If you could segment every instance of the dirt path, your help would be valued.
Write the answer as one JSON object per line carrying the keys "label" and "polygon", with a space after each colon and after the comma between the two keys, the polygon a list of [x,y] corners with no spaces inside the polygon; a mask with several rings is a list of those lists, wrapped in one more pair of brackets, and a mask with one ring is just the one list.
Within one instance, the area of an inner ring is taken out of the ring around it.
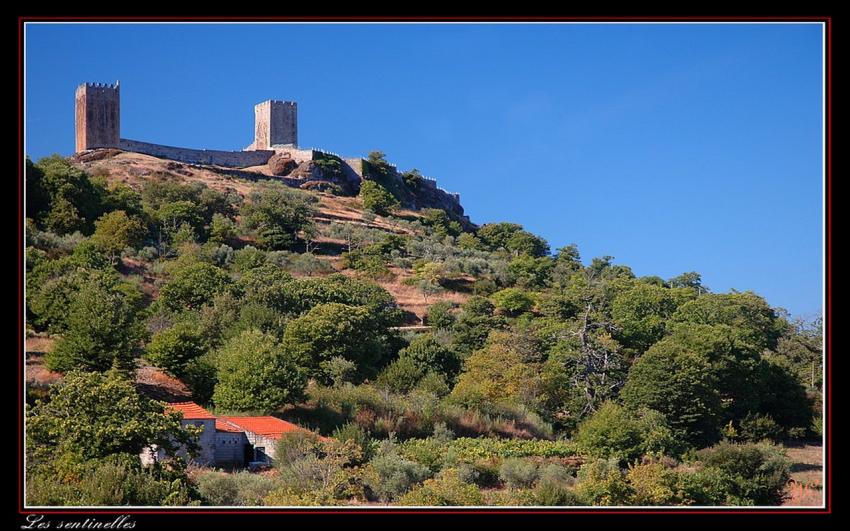
{"label": "dirt path", "polygon": [[788,497],[782,505],[789,506],[820,506],[823,502],[823,447],[818,443],[802,443],[798,445],[786,446],[786,453],[792,461],[792,479],[786,491]]}

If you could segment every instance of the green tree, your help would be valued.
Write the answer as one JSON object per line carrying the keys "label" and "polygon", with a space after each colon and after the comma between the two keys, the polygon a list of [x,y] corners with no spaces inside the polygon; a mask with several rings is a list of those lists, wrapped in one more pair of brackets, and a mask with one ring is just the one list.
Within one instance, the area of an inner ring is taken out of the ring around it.
{"label": "green tree", "polygon": [[192,323],[186,322],[179,322],[170,328],[155,333],[146,349],[146,357],[150,362],[174,375],[179,377],[185,374],[187,365],[193,360],[201,356],[207,351],[208,347],[200,329]]}
{"label": "green tree", "polygon": [[178,414],[166,412],[164,403],[147,399],[139,395],[133,383],[119,372],[109,371],[104,373],[71,371],[61,381],[49,401],[39,401],[27,414],[27,454],[38,461],[68,454],[84,459],[100,459],[116,453],[125,453],[137,456],[145,449],[154,446],[172,451],[182,445],[191,444],[193,433],[183,429]]}
{"label": "green tree", "polygon": [[160,291],[160,299],[165,307],[171,310],[178,311],[186,309],[196,309],[208,302],[216,295],[225,291],[230,283],[230,277],[218,267],[204,262],[194,262],[178,269],[165,284]]}
{"label": "green tree", "polygon": [[708,287],[704,286],[700,274],[692,271],[693,272],[686,272],[679,275],[668,280],[668,285],[673,288],[688,288],[693,290],[700,294],[707,293],[710,291]]}
{"label": "green tree", "polygon": [[621,394],[624,404],[634,410],[644,407],[659,411],[665,416],[680,441],[699,447],[717,440],[723,419],[721,396],[717,389],[718,375],[704,351],[694,348],[678,336],[666,338],[655,344],[632,365]]}
{"label": "green tree", "polygon": [[453,401],[469,406],[486,408],[495,405],[515,406],[521,404],[529,405],[534,403],[539,385],[539,367],[527,360],[512,334],[505,332],[492,332],[485,347],[472,353],[464,362],[463,370],[450,396]]}
{"label": "green tree", "polygon": [[639,353],[643,352],[660,339],[664,335],[666,322],[676,309],[675,302],[668,289],[638,282],[629,290],[618,295],[613,301],[611,310],[614,321],[621,329],[617,335],[625,346],[635,349]]}
{"label": "green tree", "polygon": [[456,353],[437,339],[433,334],[427,333],[417,335],[406,348],[398,354],[402,357],[408,357],[425,373],[433,371],[442,375],[451,383],[460,369],[461,361]]}
{"label": "green tree", "polygon": [[673,435],[661,413],[650,410],[630,411],[612,401],[605,403],[591,416],[582,422],[573,440],[579,452],[590,457],[603,458],[616,458],[622,463],[635,460],[647,454],[666,455],[672,454],[676,447]]}
{"label": "green tree", "polygon": [[57,234],[68,234],[78,230],[89,235],[93,227],[93,223],[104,211],[102,200],[103,191],[91,181],[87,173],[71,164],[68,160],[58,155],[41,158],[28,172],[27,192],[33,192],[34,204],[30,208],[28,199],[28,217],[33,217],[40,225]]}
{"label": "green tree", "polygon": [[209,241],[212,241],[218,243],[227,243],[234,239],[236,234],[236,225],[231,219],[220,213],[215,213],[211,220]]}
{"label": "green tree", "polygon": [[138,247],[146,233],[146,228],[140,220],[129,217],[125,211],[119,210],[105,214],[95,221],[95,231],[91,240],[105,253],[110,257],[110,263],[115,264],[121,252],[127,247]]}
{"label": "green tree", "polygon": [[309,368],[312,375],[327,383],[329,379],[325,364],[337,356],[356,363],[358,374],[361,378],[374,374],[381,365],[388,350],[385,331],[367,308],[337,303],[318,304],[304,315],[289,322],[286,327],[284,343],[297,358],[302,365]]}
{"label": "green tree", "polygon": [[456,321],[456,317],[453,312],[454,304],[450,301],[442,301],[429,306],[426,317],[426,321],[428,325],[439,329],[451,329]]}
{"label": "green tree", "polygon": [[478,230],[477,236],[481,240],[488,250],[495,251],[502,249],[516,256],[524,254],[534,257],[540,257],[548,253],[549,247],[545,240],[526,231],[519,224],[500,222],[501,223],[486,224]]}
{"label": "green tree", "polygon": [[314,213],[314,208],[310,197],[281,185],[268,185],[255,190],[250,196],[250,201],[242,206],[240,213],[244,226],[256,236],[257,242],[260,246],[268,250],[283,250],[292,249],[296,244],[299,232],[309,228],[312,224],[312,217]]}
{"label": "green tree", "polygon": [[787,322],[779,317],[763,298],[751,292],[725,294],[709,294],[701,296],[679,307],[670,319],[675,323],[686,323],[708,325],[727,325],[734,334],[735,338],[757,350],[774,349],[779,339],[788,326]]}
{"label": "green tree", "polygon": [[534,303],[534,299],[524,290],[517,288],[507,288],[493,294],[491,297],[497,310],[502,313],[509,316],[516,316],[520,314],[532,310]]}
{"label": "green tree", "polygon": [[549,257],[543,257],[535,258],[524,254],[512,259],[508,266],[508,275],[510,283],[519,287],[527,289],[543,288],[549,283],[554,264],[554,261]]}
{"label": "green tree", "polygon": [[273,411],[288,403],[293,403],[302,398],[306,383],[305,372],[299,365],[292,353],[273,336],[254,330],[247,330],[229,341],[214,355],[218,371],[218,379],[212,399],[219,409],[245,411],[252,410]]}
{"label": "green tree", "polygon": [[376,214],[384,216],[389,215],[400,206],[396,198],[382,186],[375,181],[365,180],[361,184],[359,195],[363,202],[363,208]]}
{"label": "green tree", "polygon": [[131,366],[140,336],[140,332],[136,316],[138,308],[134,304],[134,300],[126,296],[119,285],[106,285],[99,283],[96,276],[83,282],[79,290],[71,296],[64,335],[57,343],[55,349],[47,355],[46,362],[49,368],[63,372],[75,369],[105,371],[114,366],[127,369]]}

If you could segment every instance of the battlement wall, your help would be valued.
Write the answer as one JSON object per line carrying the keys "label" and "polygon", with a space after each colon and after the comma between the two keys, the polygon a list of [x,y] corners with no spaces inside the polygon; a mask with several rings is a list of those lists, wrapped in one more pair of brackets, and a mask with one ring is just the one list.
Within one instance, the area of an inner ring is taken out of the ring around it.
{"label": "battlement wall", "polygon": [[228,167],[245,167],[266,164],[270,158],[275,152],[271,150],[240,151],[229,151],[194,149],[169,146],[120,138],[119,149],[187,163],[213,165]]}

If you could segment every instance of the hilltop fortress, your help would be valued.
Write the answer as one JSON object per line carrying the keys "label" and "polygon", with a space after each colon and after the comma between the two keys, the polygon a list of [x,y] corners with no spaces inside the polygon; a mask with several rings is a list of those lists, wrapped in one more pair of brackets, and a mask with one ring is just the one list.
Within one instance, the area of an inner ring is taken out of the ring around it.
{"label": "hilltop fortress", "polygon": [[[297,102],[267,99],[254,107],[255,123],[253,142],[241,151],[230,151],[184,148],[122,138],[120,132],[120,84],[116,84],[84,83],[75,90],[75,110],[76,153],[83,153],[91,150],[107,148],[138,153],[189,164],[235,168],[248,168],[266,165],[276,168],[272,173],[291,186],[322,189],[321,184],[332,182],[353,193],[358,192],[361,180],[370,177],[368,162],[360,157],[349,158],[315,148],[299,148],[298,140]],[[404,191],[400,199],[405,206],[416,208],[432,207],[441,208],[467,222],[458,195],[436,187],[436,180],[424,177],[418,190],[410,191],[403,186],[393,188]],[[330,160],[338,162],[339,174],[328,176],[322,170],[322,163]],[[389,179],[403,185],[400,172],[393,166]]]}

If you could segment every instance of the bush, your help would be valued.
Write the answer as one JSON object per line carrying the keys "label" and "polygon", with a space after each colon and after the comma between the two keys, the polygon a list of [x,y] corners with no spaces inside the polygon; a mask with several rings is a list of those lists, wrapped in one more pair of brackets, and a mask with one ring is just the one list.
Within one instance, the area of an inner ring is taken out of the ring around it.
{"label": "bush", "polygon": [[414,486],[430,476],[431,472],[427,467],[416,462],[405,459],[398,454],[394,444],[390,441],[386,441],[381,446],[376,457],[371,460],[367,471],[365,475],[364,482],[381,501],[391,501],[406,493]]}
{"label": "bush", "polygon": [[364,180],[361,184],[360,192],[359,194],[363,202],[363,208],[376,214],[384,216],[391,214],[393,210],[397,209],[400,205],[393,195],[385,188],[376,182],[369,180]]}
{"label": "bush", "polygon": [[435,335],[430,333],[417,335],[406,348],[400,352],[400,357],[410,358],[421,370],[423,374],[432,371],[445,376],[448,381],[453,381],[460,369],[461,361],[455,352],[441,343]]}
{"label": "bush", "polygon": [[458,506],[483,505],[483,498],[479,489],[476,485],[469,484],[463,481],[455,469],[448,469],[443,471],[435,478],[427,480],[420,486],[414,489],[399,499],[399,505],[412,506]]}
{"label": "bush", "polygon": [[198,491],[205,501],[205,505],[220,506],[231,506],[238,505],[237,501],[239,492],[236,482],[232,474],[216,472],[211,472],[201,475],[197,480]]}
{"label": "bush", "polygon": [[266,503],[282,504],[288,499],[303,500],[294,504],[306,504],[310,505],[319,500],[323,504],[333,504],[334,500],[355,497],[363,498],[362,493],[354,466],[363,459],[359,446],[352,440],[342,441],[331,439],[320,439],[313,434],[302,432],[290,432],[282,436],[278,443],[276,454],[276,464],[280,473],[282,488],[271,493]]}
{"label": "bush", "polygon": [[156,332],[147,347],[147,358],[153,364],[164,369],[173,375],[180,377],[184,375],[188,364],[205,353],[207,349],[206,343],[201,331],[193,323],[179,322],[170,328]]}
{"label": "bush", "polygon": [[217,380],[217,370],[214,364],[209,360],[209,356],[203,356],[189,361],[185,366],[181,378],[191,391],[194,401],[201,404],[208,403],[212,398]]}
{"label": "bush", "polygon": [[[542,470],[540,479],[532,492],[534,505],[549,506],[572,506],[580,504],[578,498],[570,486],[575,480],[568,473],[566,469],[557,465],[549,465]],[[547,470],[557,470],[557,472],[547,472]]]}
{"label": "bush", "polygon": [[129,369],[132,365],[140,334],[136,313],[134,297],[128,295],[122,286],[111,286],[100,283],[97,277],[93,277],[83,283],[79,290],[71,295],[64,334],[53,350],[47,354],[45,362],[50,369],[63,372],[76,369],[104,371],[114,367]]}
{"label": "bush", "polygon": [[780,447],[765,443],[755,444],[738,444],[722,442],[715,446],[699,451],[697,455],[706,469],[714,469],[722,473],[727,492],[726,503],[733,505],[780,505],[784,498],[784,488],[790,478],[790,462]]}
{"label": "bush", "polygon": [[482,461],[500,459],[535,456],[542,457],[569,457],[575,455],[575,448],[571,443],[564,441],[551,441],[539,439],[524,440],[518,439],[506,439],[487,437],[478,438],[460,437],[450,441],[444,449],[429,439],[410,439],[400,445],[402,455],[418,460],[418,456],[430,449],[434,452],[440,452],[444,454],[451,451],[458,462],[472,463]]}
{"label": "bush", "polygon": [[360,426],[353,422],[349,422],[335,429],[332,435],[333,438],[340,441],[353,441],[359,448],[364,462],[370,460],[373,455],[373,441],[369,432]]}
{"label": "bush", "polygon": [[632,494],[631,490],[616,459],[599,459],[582,465],[578,473],[578,484],[575,491],[582,504],[589,505],[599,505],[608,506],[628,504]]}
{"label": "bush", "polygon": [[166,308],[176,311],[187,309],[196,309],[212,300],[214,296],[225,291],[230,281],[229,276],[219,268],[210,264],[202,262],[195,262],[178,269],[162,288],[160,292],[160,300]]}
{"label": "bush", "polygon": [[491,297],[497,310],[501,313],[511,316],[515,316],[528,311],[534,306],[534,300],[524,290],[517,288],[507,288],[493,294]]}
{"label": "bush", "polygon": [[678,475],[660,463],[647,463],[630,466],[626,475],[627,480],[633,492],[631,502],[636,505],[678,505],[682,501],[679,494]]}
{"label": "bush", "polygon": [[338,303],[318,304],[304,315],[289,322],[286,327],[284,343],[297,357],[301,365],[310,369],[313,375],[325,384],[330,381],[329,375],[321,371],[322,363],[338,356],[356,363],[358,377],[363,378],[372,375],[380,365],[388,349],[378,315],[371,312],[369,308]]}
{"label": "bush", "polygon": [[250,201],[244,204],[240,212],[240,216],[244,226],[255,235],[258,245],[267,250],[285,250],[294,248],[298,232],[312,227],[313,203],[315,199],[301,192],[294,191],[279,183],[275,183],[257,189],[251,194]]}
{"label": "bush", "polygon": [[740,421],[739,437],[743,440],[750,442],[758,442],[764,440],[780,441],[784,431],[773,419],[770,415],[753,414],[749,414]]}
{"label": "bush", "polygon": [[538,467],[536,463],[528,459],[511,458],[504,460],[500,468],[499,475],[500,479],[510,488],[514,489],[531,487],[538,478]]}
{"label": "bush", "polygon": [[399,357],[383,369],[376,379],[376,385],[398,393],[408,393],[417,385],[424,375],[423,371],[415,361],[409,357]]}
{"label": "bush", "polygon": [[443,301],[431,305],[428,309],[426,317],[426,323],[430,326],[440,329],[450,329],[454,323],[456,319],[452,311],[454,304],[449,301]]}
{"label": "bush", "polygon": [[573,440],[579,452],[590,457],[603,458],[615,458],[622,463],[636,459],[646,454],[664,455],[674,451],[676,447],[673,435],[661,414],[651,410],[630,411],[611,401],[605,403],[589,418],[581,424]]}
{"label": "bush", "polygon": [[340,356],[334,356],[329,360],[325,361],[320,364],[320,370],[329,377],[334,387],[340,387],[348,383],[353,383],[357,371],[357,367],[355,363]]}
{"label": "bush", "polygon": [[76,506],[120,506],[125,505],[148,506],[181,506],[197,504],[185,478],[160,468],[144,469],[140,467],[137,456],[126,454],[112,454],[101,460],[93,460],[76,466],[68,478],[61,479],[52,474],[46,474],[40,471],[28,471],[26,498],[27,503],[33,505]]}

